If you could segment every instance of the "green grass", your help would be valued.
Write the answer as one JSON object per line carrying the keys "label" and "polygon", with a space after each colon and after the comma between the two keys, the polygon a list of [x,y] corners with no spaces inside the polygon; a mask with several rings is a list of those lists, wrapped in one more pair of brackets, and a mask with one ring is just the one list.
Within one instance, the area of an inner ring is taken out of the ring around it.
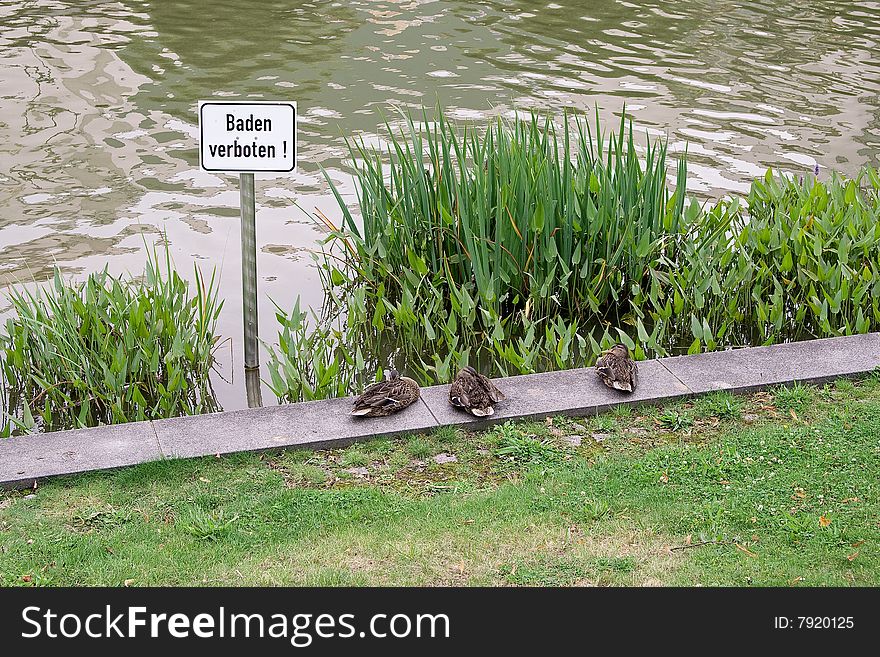
{"label": "green grass", "polygon": [[426,438],[419,436],[417,436],[410,439],[407,443],[407,452],[415,459],[423,459],[432,455],[434,445],[433,442]]}
{"label": "green grass", "polygon": [[694,409],[695,415],[702,418],[715,417],[726,419],[739,419],[742,415],[742,399],[725,391],[721,391],[708,394],[697,399],[694,405]]}
{"label": "green grass", "polygon": [[[720,393],[690,401],[589,418],[504,424],[476,434],[445,428],[430,435],[378,440],[326,452],[295,451],[151,463],[106,474],[93,474],[49,482],[34,491],[0,493],[0,582],[5,585],[262,585],[274,584],[337,585],[880,585],[880,379],[873,377],[858,383],[783,389],[736,398]],[[346,474],[352,463],[366,463],[367,476]],[[442,452],[457,456],[456,462],[437,464],[432,457]],[[580,435],[579,447],[564,439]],[[669,418],[689,418],[688,427]]]}
{"label": "green grass", "polygon": [[439,443],[450,442],[455,442],[460,441],[463,437],[463,430],[452,425],[447,425],[441,427],[434,431],[434,437]]}
{"label": "green grass", "polygon": [[494,454],[504,460],[520,464],[548,465],[557,460],[561,454],[560,450],[554,446],[550,438],[542,437],[540,429],[531,431],[534,425],[524,424],[516,424],[512,421],[508,421],[492,430],[489,435],[495,438],[496,446]]}
{"label": "green grass", "polygon": [[784,410],[804,411],[810,407],[813,401],[813,390],[809,387],[797,383],[790,387],[781,387],[777,389],[774,395],[774,403],[780,408]]}

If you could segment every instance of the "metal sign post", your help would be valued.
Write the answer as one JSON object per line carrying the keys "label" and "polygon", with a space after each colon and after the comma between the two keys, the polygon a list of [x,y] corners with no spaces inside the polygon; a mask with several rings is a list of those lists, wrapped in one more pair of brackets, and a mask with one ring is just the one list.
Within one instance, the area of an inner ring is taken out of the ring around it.
{"label": "metal sign post", "polygon": [[259,372],[259,368],[253,368],[249,369],[245,368],[245,384],[248,407],[253,408],[263,407],[262,398],[261,382]]}
{"label": "metal sign post", "polygon": [[[240,191],[244,349],[244,361],[246,372],[259,367],[259,341],[257,299],[256,246],[254,172],[292,172],[296,166],[296,104],[288,101],[201,101],[199,105],[200,165],[204,171],[240,173]],[[251,376],[246,379],[251,382],[255,378]],[[252,396],[249,391],[249,403]]]}
{"label": "metal sign post", "polygon": [[257,292],[255,205],[254,173],[240,173],[241,248],[242,260],[242,293],[244,328],[244,360],[245,368],[259,368]]}

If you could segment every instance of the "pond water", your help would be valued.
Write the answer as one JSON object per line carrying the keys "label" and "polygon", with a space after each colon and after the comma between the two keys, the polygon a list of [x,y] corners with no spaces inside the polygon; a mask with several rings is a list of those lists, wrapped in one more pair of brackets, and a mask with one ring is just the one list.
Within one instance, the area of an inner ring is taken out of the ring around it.
{"label": "pond water", "polygon": [[261,338],[273,343],[276,331],[272,300],[289,309],[298,294],[306,304],[320,306],[320,286],[309,252],[322,234],[309,214],[317,207],[332,217],[340,216],[318,169],[323,166],[352,195],[343,136],[361,134],[369,144],[383,144],[382,116],[394,118],[394,107],[421,109],[441,101],[451,118],[484,122],[495,115],[531,109],[599,111],[611,123],[625,105],[642,131],[668,137],[673,151],[688,145],[691,189],[709,199],[747,189],[749,180],[771,166],[797,173],[834,169],[851,175],[866,163],[878,163],[880,141],[880,2],[687,0],[643,2],[363,0],[353,2],[212,0],[99,1],[0,1],[0,289],[14,282],[44,279],[55,263],[74,279],[107,265],[113,272],[142,272],[145,246],[167,234],[177,268],[188,275],[194,263],[219,272],[225,306],[219,330],[228,340],[219,352],[221,368],[214,385],[226,410],[247,406],[242,371],[238,178],[199,171],[196,147],[196,101],[214,98],[294,99],[300,107],[299,168],[294,175],[257,175]]}

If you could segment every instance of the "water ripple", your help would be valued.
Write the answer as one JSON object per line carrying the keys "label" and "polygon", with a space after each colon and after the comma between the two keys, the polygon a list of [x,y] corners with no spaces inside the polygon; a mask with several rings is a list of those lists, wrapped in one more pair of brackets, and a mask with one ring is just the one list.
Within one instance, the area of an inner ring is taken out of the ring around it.
{"label": "water ripple", "polygon": [[[240,332],[237,236],[237,178],[205,173],[198,170],[196,101],[213,97],[295,99],[301,110],[298,174],[258,176],[261,293],[287,306],[298,292],[309,305],[320,303],[320,291],[309,251],[321,234],[309,214],[317,208],[336,221],[340,215],[319,168],[323,166],[353,204],[357,196],[348,176],[345,135],[361,135],[371,148],[387,144],[383,118],[397,122],[395,108],[416,109],[442,102],[450,117],[477,122],[534,108],[594,112],[614,123],[626,104],[642,134],[668,136],[672,154],[688,149],[692,190],[707,198],[747,189],[749,181],[770,166],[800,173],[818,166],[851,174],[880,155],[880,5],[877,1],[792,3],[781,0],[662,0],[605,2],[510,0],[376,0],[291,2],[272,0],[255,4],[239,0],[153,2],[46,0],[0,0],[0,284],[45,275],[56,262],[75,277],[108,264],[112,271],[140,270],[145,236],[167,235],[179,268],[186,272],[194,261],[219,268],[226,303],[221,328],[226,336]],[[239,380],[228,386],[218,381],[220,399],[229,409],[245,404]],[[261,337],[271,342],[275,326],[264,320]],[[268,299],[262,316],[272,317]]]}

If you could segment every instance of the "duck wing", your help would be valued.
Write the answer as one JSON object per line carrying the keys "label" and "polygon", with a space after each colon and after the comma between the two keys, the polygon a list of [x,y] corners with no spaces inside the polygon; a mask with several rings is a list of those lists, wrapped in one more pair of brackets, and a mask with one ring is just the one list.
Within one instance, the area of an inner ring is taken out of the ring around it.
{"label": "duck wing", "polygon": [[484,393],[492,403],[497,403],[505,399],[505,395],[497,388],[489,378],[482,374],[477,374],[477,378]]}
{"label": "duck wing", "polygon": [[450,387],[449,396],[450,404],[464,409],[480,417],[494,414],[492,404],[504,399],[504,395],[495,387],[491,380],[479,373],[473,367],[464,367],[458,374]]}
{"label": "duck wing", "polygon": [[596,364],[596,369],[606,386],[618,390],[629,392],[633,392],[636,387],[638,379],[637,367],[634,361],[628,358],[621,358],[617,357],[612,354],[607,354],[598,360]]}
{"label": "duck wing", "polygon": [[365,389],[362,394],[357,397],[354,402],[355,410],[381,405],[387,397],[389,381],[384,381],[372,384]]}
{"label": "duck wing", "polygon": [[417,397],[404,381],[399,379],[372,384],[354,402],[353,414],[372,414],[385,415],[408,406]]}

